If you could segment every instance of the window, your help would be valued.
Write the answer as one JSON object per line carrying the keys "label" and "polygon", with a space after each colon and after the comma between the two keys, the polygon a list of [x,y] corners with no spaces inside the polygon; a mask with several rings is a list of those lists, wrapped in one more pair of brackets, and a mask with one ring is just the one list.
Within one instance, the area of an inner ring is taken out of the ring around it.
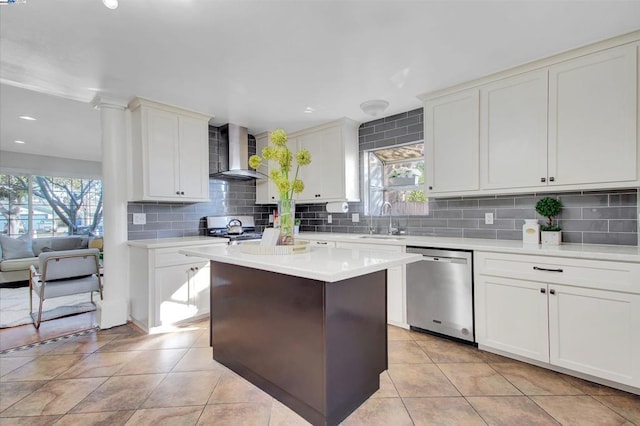
{"label": "window", "polygon": [[0,234],[12,236],[27,234],[34,236],[47,236],[80,234],[89,235],[102,235],[102,181],[93,179],[71,178],[27,175],[18,175],[0,174]]}
{"label": "window", "polygon": [[380,215],[382,207],[386,202],[391,203],[395,215],[428,215],[428,201],[424,189],[424,142],[414,142],[407,144],[394,146],[365,152],[365,183],[366,193],[365,214]]}

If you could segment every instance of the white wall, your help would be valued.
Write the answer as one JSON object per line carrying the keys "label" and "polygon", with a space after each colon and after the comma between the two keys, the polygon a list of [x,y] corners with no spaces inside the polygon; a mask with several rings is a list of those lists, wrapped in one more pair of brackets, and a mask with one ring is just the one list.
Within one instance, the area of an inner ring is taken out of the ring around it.
{"label": "white wall", "polygon": [[62,177],[76,177],[102,179],[102,166],[100,162],[69,159],[48,156],[27,154],[7,151],[0,151],[0,172],[10,174],[29,174]]}

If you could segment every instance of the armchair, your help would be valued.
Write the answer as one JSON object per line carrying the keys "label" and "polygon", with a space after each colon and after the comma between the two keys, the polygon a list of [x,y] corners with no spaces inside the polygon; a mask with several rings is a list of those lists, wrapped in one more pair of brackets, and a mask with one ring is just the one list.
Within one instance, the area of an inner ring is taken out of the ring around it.
{"label": "armchair", "polygon": [[[91,302],[93,302],[93,291],[100,292],[100,299],[104,298],[102,292],[103,288],[99,270],[99,250],[95,248],[85,249],[48,252],[41,253],[38,257],[39,272],[32,264],[30,271],[30,314],[36,328],[39,328],[42,319],[43,303],[46,299],[83,293],[91,293]],[[39,299],[39,304],[37,317],[33,311],[33,298],[32,293],[36,293]]]}

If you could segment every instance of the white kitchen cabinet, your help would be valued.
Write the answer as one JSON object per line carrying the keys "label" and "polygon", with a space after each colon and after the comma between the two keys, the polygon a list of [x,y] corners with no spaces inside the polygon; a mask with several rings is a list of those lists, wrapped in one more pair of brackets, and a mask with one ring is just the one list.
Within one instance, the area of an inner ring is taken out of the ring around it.
{"label": "white kitchen cabinet", "polygon": [[561,54],[420,97],[424,101],[427,187],[429,194],[436,197],[499,194],[510,193],[601,189],[634,187],[640,185],[639,91],[638,52],[640,46],[637,35],[632,41],[625,37],[618,45],[612,42]]}
{"label": "white kitchen cabinet", "polygon": [[[406,320],[406,298],[405,265],[387,268],[387,322],[392,325],[408,328]],[[335,246],[338,248],[367,249],[400,252],[404,252],[404,246],[381,245],[345,242],[338,241]]]}
{"label": "white kitchen cabinet", "polygon": [[[279,198],[277,187],[271,179],[265,178],[256,180],[256,204],[267,204],[276,203]],[[269,145],[269,132],[265,132],[255,136],[256,140],[256,152],[261,158],[263,148]],[[269,176],[270,168],[270,162],[263,160],[258,171],[264,175]]]}
{"label": "white kitchen cabinet", "polygon": [[634,263],[570,259],[551,257],[475,252],[474,256],[476,269],[475,282],[476,337],[481,349],[496,350],[503,354],[511,354],[602,379],[640,389],[640,265]]}
{"label": "white kitchen cabinet", "polygon": [[145,330],[150,331],[155,328],[170,325],[209,314],[210,298],[210,260],[185,255],[178,252],[182,249],[192,249],[213,246],[217,244],[206,245],[151,248],[135,246],[130,247],[130,275],[132,284],[130,293],[131,303],[131,315],[133,322]]}
{"label": "white kitchen cabinet", "polygon": [[208,116],[139,98],[135,98],[130,104],[132,137],[131,156],[132,164],[131,201],[164,201],[197,202],[209,200],[208,137]]}
{"label": "white kitchen cabinet", "polygon": [[479,92],[476,88],[437,98],[426,102],[424,106],[425,124],[425,168],[428,194],[437,194],[451,192],[475,191],[479,189]]}
{"label": "white kitchen cabinet", "polygon": [[547,174],[547,72],[545,68],[485,85],[480,87],[480,162],[481,188],[486,189],[522,188],[540,186],[542,180],[546,180]]}
{"label": "white kitchen cabinet", "polygon": [[637,133],[638,115],[638,101],[637,44],[607,50],[557,64],[549,67],[549,182],[554,185],[566,185],[600,183],[633,182],[638,181],[638,137]]}
{"label": "white kitchen cabinet", "polygon": [[320,126],[296,132],[290,136],[296,140],[296,151],[302,149],[308,149],[311,155],[311,163],[300,168],[299,178],[303,180],[305,187],[304,191],[296,196],[296,201],[300,203],[316,203],[334,201],[359,201],[359,163],[358,140],[358,123],[345,118]]}

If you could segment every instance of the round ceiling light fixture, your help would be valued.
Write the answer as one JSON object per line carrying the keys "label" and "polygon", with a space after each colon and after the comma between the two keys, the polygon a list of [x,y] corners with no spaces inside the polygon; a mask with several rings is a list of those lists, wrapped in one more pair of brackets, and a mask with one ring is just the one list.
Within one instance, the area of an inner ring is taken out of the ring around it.
{"label": "round ceiling light fixture", "polygon": [[388,108],[389,104],[386,100],[376,99],[378,100],[372,100],[366,101],[360,104],[360,107],[364,113],[373,116],[377,116],[381,114]]}
{"label": "round ceiling light fixture", "polygon": [[102,0],[103,3],[107,8],[112,9],[112,10],[117,8],[118,6],[118,0]]}

